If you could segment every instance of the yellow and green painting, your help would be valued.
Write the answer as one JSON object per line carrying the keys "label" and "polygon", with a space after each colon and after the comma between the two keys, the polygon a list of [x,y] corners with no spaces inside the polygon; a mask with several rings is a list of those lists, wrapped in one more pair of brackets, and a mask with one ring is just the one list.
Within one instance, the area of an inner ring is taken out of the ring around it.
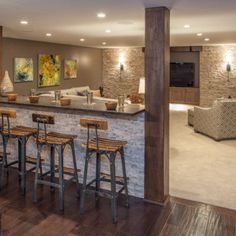
{"label": "yellow and green painting", "polygon": [[41,87],[55,86],[60,85],[61,73],[61,56],[57,55],[52,55],[40,54],[39,57],[39,77],[38,86]]}
{"label": "yellow and green painting", "polygon": [[75,60],[65,60],[64,65],[64,78],[67,79],[73,79],[77,78],[77,61]]}
{"label": "yellow and green painting", "polygon": [[15,61],[15,82],[24,82],[33,81],[33,59],[31,58],[15,58],[14,63]]}

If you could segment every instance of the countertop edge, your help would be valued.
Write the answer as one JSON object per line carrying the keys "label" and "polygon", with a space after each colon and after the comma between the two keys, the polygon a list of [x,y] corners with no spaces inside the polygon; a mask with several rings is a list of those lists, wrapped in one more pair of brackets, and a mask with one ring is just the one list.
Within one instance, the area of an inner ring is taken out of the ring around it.
{"label": "countertop edge", "polygon": [[12,102],[6,101],[0,101],[0,105],[2,104],[12,106],[26,107],[45,108],[58,110],[62,110],[64,114],[67,111],[77,111],[93,113],[104,114],[114,115],[123,116],[134,116],[139,114],[145,112],[145,108],[144,108],[132,113],[130,112],[123,112],[108,110],[104,111],[100,110],[87,109],[79,108],[75,108],[68,106],[58,106],[39,104],[23,103]]}

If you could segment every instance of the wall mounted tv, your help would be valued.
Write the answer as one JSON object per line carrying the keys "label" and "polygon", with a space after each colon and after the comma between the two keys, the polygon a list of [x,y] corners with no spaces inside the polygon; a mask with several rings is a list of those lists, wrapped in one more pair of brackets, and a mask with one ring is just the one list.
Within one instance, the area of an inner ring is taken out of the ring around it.
{"label": "wall mounted tv", "polygon": [[173,87],[194,87],[195,83],[195,65],[194,63],[182,62],[174,62],[176,63],[171,62],[170,65],[170,86]]}

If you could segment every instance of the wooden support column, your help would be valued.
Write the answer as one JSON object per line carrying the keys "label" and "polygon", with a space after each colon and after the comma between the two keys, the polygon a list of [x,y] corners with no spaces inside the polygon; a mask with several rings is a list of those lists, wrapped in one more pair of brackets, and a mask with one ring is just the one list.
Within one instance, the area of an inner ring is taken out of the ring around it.
{"label": "wooden support column", "polygon": [[4,27],[0,26],[0,81],[2,80],[3,76],[3,70],[2,72],[3,68],[3,28]]}
{"label": "wooden support column", "polygon": [[147,8],[145,14],[145,76],[146,80],[145,105],[146,112],[145,123],[145,200],[162,205],[169,199],[169,102],[169,66],[170,58],[169,35],[169,26],[170,14],[169,9],[162,7],[158,7],[156,8]]}

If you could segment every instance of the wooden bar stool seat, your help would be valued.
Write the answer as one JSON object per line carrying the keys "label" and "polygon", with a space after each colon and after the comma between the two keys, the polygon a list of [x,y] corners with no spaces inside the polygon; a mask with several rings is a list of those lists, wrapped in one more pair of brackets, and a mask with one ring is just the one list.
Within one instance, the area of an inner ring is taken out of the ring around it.
{"label": "wooden bar stool seat", "polygon": [[39,137],[37,141],[39,144],[43,144],[46,143],[44,144],[55,145],[65,145],[70,143],[71,141],[71,139],[62,138],[54,137],[56,136],[51,136],[47,135],[46,137]]}
{"label": "wooden bar stool seat", "polygon": [[78,137],[77,136],[77,135],[64,134],[56,132],[49,132],[46,137],[40,137],[38,140],[38,142],[42,142],[40,143],[47,142],[48,144],[61,145],[65,145],[69,143]]}
{"label": "wooden bar stool seat", "polygon": [[[3,141],[3,151],[2,160],[3,164],[2,167],[8,168],[8,167],[17,163],[18,163],[19,174],[20,178],[19,179],[21,182],[21,189],[23,194],[25,194],[26,186],[26,173],[35,169],[36,167],[31,168],[30,170],[26,171],[26,163],[34,164],[26,158],[26,146],[29,138],[36,135],[37,131],[37,129],[29,127],[23,126],[18,126],[11,128],[10,122],[10,118],[12,119],[16,119],[16,111],[12,109],[0,109],[0,113],[2,122],[1,127],[0,133],[2,137]],[[10,138],[14,138],[18,140],[18,160],[10,163],[8,163],[8,160],[7,145]],[[1,180],[1,184],[2,186],[3,178],[4,173],[3,175],[4,170],[2,169]],[[8,174],[8,170],[7,168],[7,172]]]}
{"label": "wooden bar stool seat", "polygon": [[[34,201],[37,202],[37,185],[40,184],[50,186],[53,191],[55,187],[59,189],[59,205],[60,210],[64,210],[64,174],[71,175],[73,176],[76,183],[76,191],[79,195],[79,186],[78,175],[79,169],[77,169],[76,158],[75,154],[74,139],[78,137],[76,135],[64,134],[56,132],[47,132],[47,126],[48,124],[52,125],[55,124],[53,116],[43,114],[39,114],[33,113],[32,116],[33,121],[37,123],[37,135],[35,139],[37,146],[37,161],[35,177],[34,190]],[[41,151],[43,147],[50,147],[50,171],[43,174],[46,175],[50,174],[50,181],[42,179],[38,172],[39,172],[39,161],[41,158]],[[73,168],[68,167],[64,167],[64,150],[67,145],[71,147],[73,163]],[[55,183],[55,172],[59,172],[59,183]],[[58,153],[58,165],[55,164],[55,151],[59,152]]]}
{"label": "wooden bar stool seat", "polygon": [[9,130],[3,130],[2,133],[4,135],[8,135],[13,138],[16,137],[29,137],[35,135],[37,133],[37,129],[35,129],[27,127],[17,127],[17,126],[12,128],[8,131]]}
{"label": "wooden bar stool seat", "polygon": [[[80,125],[85,128],[87,128],[87,142],[82,144],[82,147],[86,148],[86,152],[84,172],[83,185],[81,194],[80,209],[82,214],[84,211],[84,207],[85,195],[86,191],[91,191],[95,192],[96,203],[100,196],[107,197],[111,199],[112,211],[112,219],[113,223],[117,223],[117,200],[118,194],[124,191],[126,198],[126,206],[129,206],[127,178],[126,173],[125,160],[124,151],[124,147],[127,143],[127,141],[115,140],[114,139],[102,138],[98,136],[98,130],[108,130],[108,124],[106,120],[103,120],[82,118],[80,121]],[[89,160],[94,157],[94,152],[96,155],[96,178],[87,183],[87,177]],[[101,173],[101,155],[104,155],[108,158],[110,166],[110,175],[106,173]],[[116,176],[116,172],[115,163],[117,154],[120,154],[121,160],[122,165],[123,177]],[[110,182],[111,186],[111,191],[107,192],[100,189],[100,181]],[[95,130],[95,138],[90,138],[90,129]],[[122,186],[117,192],[116,185]],[[95,190],[91,185],[95,183]]]}
{"label": "wooden bar stool seat", "polygon": [[[127,141],[114,140],[110,139],[102,138],[98,138],[98,140],[95,138],[94,138],[90,140],[88,144],[88,148],[93,150],[97,150],[97,145],[99,146],[98,151],[109,152],[117,152],[123,148],[127,143]],[[84,143],[80,146],[87,148],[87,144]]]}
{"label": "wooden bar stool seat", "polygon": [[75,139],[79,136],[75,135],[69,134],[64,134],[56,132],[50,132],[49,131],[48,136],[51,136],[60,138],[71,139],[69,140]]}

